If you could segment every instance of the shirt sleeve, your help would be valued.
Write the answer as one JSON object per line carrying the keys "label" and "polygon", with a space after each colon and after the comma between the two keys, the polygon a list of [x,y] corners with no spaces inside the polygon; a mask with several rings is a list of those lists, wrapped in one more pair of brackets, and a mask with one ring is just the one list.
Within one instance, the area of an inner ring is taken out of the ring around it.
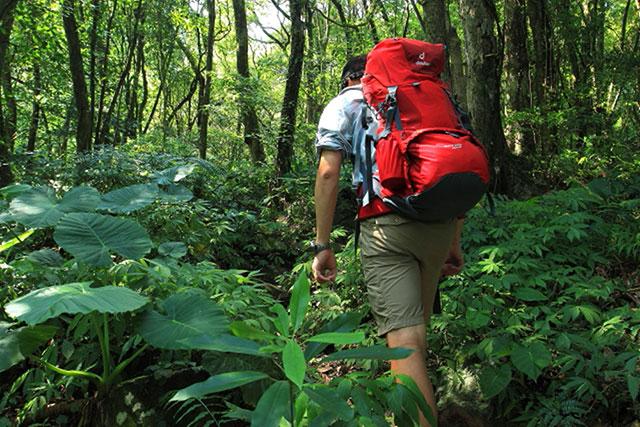
{"label": "shirt sleeve", "polygon": [[315,144],[318,154],[325,149],[336,151],[341,151],[344,157],[349,156],[352,151],[352,145],[351,141],[353,136],[354,119],[350,100],[346,97],[342,96],[338,96],[331,101],[325,108],[321,116],[318,127],[316,142]]}

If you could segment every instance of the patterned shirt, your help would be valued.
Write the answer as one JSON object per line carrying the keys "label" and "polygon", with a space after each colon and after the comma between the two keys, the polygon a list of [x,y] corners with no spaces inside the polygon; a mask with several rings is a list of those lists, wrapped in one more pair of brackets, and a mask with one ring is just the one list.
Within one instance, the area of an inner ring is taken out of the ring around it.
{"label": "patterned shirt", "polygon": [[[321,116],[318,127],[316,143],[316,148],[319,155],[323,149],[335,151],[341,151],[343,156],[351,159],[353,163],[352,185],[354,189],[359,189],[358,193],[362,200],[362,205],[365,206],[370,202],[371,198],[365,177],[367,172],[365,160],[366,156],[365,137],[369,133],[375,140],[377,136],[376,132],[378,125],[374,115],[368,109],[363,97],[361,84],[344,88],[325,108]],[[375,163],[375,146],[371,143],[371,161],[373,172],[373,185],[375,190],[379,190],[379,183],[376,178],[377,167]],[[364,122],[369,125],[365,128],[363,124],[363,115],[366,115]]]}

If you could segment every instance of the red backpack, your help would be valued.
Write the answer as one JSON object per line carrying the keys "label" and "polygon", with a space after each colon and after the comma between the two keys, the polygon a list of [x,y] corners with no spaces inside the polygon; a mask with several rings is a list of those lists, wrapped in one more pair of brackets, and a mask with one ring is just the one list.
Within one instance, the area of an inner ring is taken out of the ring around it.
{"label": "red backpack", "polygon": [[446,83],[439,78],[444,66],[445,56],[444,45],[403,38],[393,38],[378,43],[368,55],[365,71],[362,81],[364,98],[378,116],[379,124],[375,156],[381,188],[378,195],[387,206],[406,217],[421,221],[437,221],[460,216],[475,205],[487,190],[490,174],[486,149],[473,135],[468,124],[468,116],[455,103]]}

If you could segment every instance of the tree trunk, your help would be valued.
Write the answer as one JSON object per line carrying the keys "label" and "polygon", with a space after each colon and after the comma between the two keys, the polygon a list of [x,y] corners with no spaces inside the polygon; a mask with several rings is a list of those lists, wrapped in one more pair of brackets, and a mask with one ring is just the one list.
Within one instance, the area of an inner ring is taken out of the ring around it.
{"label": "tree trunk", "polygon": [[281,111],[281,122],[278,140],[277,168],[280,177],[291,171],[291,165],[293,154],[293,148],[296,120],[296,113],[300,83],[302,72],[304,49],[304,25],[301,18],[303,8],[305,0],[290,0],[291,34],[291,44],[285,91]]}
{"label": "tree trunk", "polygon": [[212,74],[213,62],[213,54],[215,27],[215,0],[207,0],[208,22],[208,30],[206,52],[206,60],[204,74],[204,86],[201,92],[201,96],[199,104],[199,150],[200,158],[206,159],[209,113],[210,95]]}
{"label": "tree trunk", "polygon": [[[448,11],[444,0],[419,0],[423,10],[423,17],[425,24],[424,28],[427,42],[449,45],[449,32],[447,31]],[[452,76],[450,70],[450,66],[446,66],[442,76],[443,81],[450,82],[453,88]],[[450,61],[448,51],[447,53],[447,65]]]}
{"label": "tree trunk", "polygon": [[100,94],[99,92],[97,119],[94,128],[94,140],[96,144],[101,144],[100,138],[103,120],[103,114],[108,82],[107,74],[108,70],[112,31],[114,19],[117,11],[118,0],[113,0],[113,5],[107,24],[105,33],[106,37],[105,45],[101,60],[101,67],[99,79],[100,81]]}
{"label": "tree trunk", "polygon": [[63,23],[67,41],[74,94],[77,112],[76,147],[78,153],[84,152],[89,150],[91,146],[91,140],[92,126],[86,85],[79,36],[75,16],[75,0],[64,0],[62,13],[63,19]]}
{"label": "tree trunk", "polygon": [[[530,108],[529,75],[529,64],[527,46],[526,5],[525,0],[505,0],[505,56],[506,88],[509,107],[512,112],[520,112]],[[510,142],[509,146],[513,153],[527,155],[534,152],[533,138],[530,127],[525,123],[514,121],[508,130]]]}
{"label": "tree trunk", "polygon": [[[14,12],[17,4],[17,0],[0,0],[0,71],[5,77],[5,71],[8,67],[6,56],[8,48],[14,20]],[[13,180],[13,176],[10,165],[10,158],[12,142],[12,135],[9,135],[3,109],[3,98],[1,90],[0,93],[0,188],[10,184]]]}
{"label": "tree trunk", "polygon": [[240,112],[244,129],[244,143],[248,146],[254,163],[261,163],[265,161],[265,155],[259,132],[259,125],[254,103],[252,98],[255,94],[251,83],[248,58],[248,33],[246,17],[245,0],[233,0],[233,5],[235,21],[235,28],[237,43],[237,71],[239,75]]}
{"label": "tree trunk", "polygon": [[40,117],[40,104],[39,97],[40,99],[42,81],[41,80],[41,73],[39,64],[37,62],[34,66],[34,86],[33,91],[32,114],[28,135],[27,148],[28,153],[36,150],[36,143]]}
{"label": "tree trunk", "polygon": [[111,124],[111,118],[120,100],[120,96],[130,72],[138,40],[138,29],[143,16],[142,4],[142,0],[138,0],[138,4],[134,13],[135,17],[133,30],[129,41],[129,45],[124,67],[121,72],[117,83],[114,90],[113,96],[103,120],[98,140],[98,144],[105,144],[107,135]]}
{"label": "tree trunk", "polygon": [[494,27],[495,23],[489,1],[485,0],[460,0],[460,13],[463,23],[465,35],[465,49],[469,74],[467,92],[467,98],[473,126],[476,134],[483,143],[487,146],[494,171],[494,188],[499,192],[508,192],[508,183],[504,179],[507,156],[506,144],[502,124],[500,102],[500,73],[501,59]]}
{"label": "tree trunk", "polygon": [[448,40],[446,27],[447,17],[447,12],[445,0],[419,0],[423,10],[423,18],[425,22],[425,31],[426,41],[433,43],[438,43],[447,44]]}
{"label": "tree trunk", "polygon": [[364,9],[364,13],[367,19],[367,23],[369,27],[370,31],[371,38],[374,45],[380,41],[376,24],[375,25],[375,20],[373,15],[369,13],[370,7],[367,0],[362,0],[363,7]]}
{"label": "tree trunk", "polygon": [[461,42],[457,32],[456,28],[451,25],[447,14],[448,42],[448,54],[451,77],[451,91],[465,110],[468,110],[467,93],[467,88],[462,49]]}
{"label": "tree trunk", "polygon": [[98,32],[102,11],[102,2],[99,0],[92,0],[91,6],[92,8],[92,23],[90,35],[90,58],[89,81],[90,111],[92,124],[96,123],[95,113],[96,101],[96,70],[97,62]]}
{"label": "tree trunk", "polygon": [[534,68],[533,79],[533,93],[535,96],[534,101],[536,105],[541,105],[545,102],[546,94],[552,84],[553,55],[551,45],[551,30],[545,0],[528,0],[527,7],[532,34],[533,48],[533,64]]}

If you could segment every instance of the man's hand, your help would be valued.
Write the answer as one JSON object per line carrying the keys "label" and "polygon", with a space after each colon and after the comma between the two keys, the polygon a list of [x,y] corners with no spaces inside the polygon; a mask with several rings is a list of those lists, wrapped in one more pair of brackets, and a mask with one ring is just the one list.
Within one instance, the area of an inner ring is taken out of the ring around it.
{"label": "man's hand", "polygon": [[337,273],[337,269],[335,256],[331,248],[320,252],[316,255],[313,261],[312,268],[315,279],[320,283],[332,281],[336,278]]}
{"label": "man's hand", "polygon": [[449,276],[457,274],[461,271],[464,266],[464,260],[462,251],[458,242],[454,242],[451,247],[449,253],[448,257],[445,262],[441,270],[441,277]]}

